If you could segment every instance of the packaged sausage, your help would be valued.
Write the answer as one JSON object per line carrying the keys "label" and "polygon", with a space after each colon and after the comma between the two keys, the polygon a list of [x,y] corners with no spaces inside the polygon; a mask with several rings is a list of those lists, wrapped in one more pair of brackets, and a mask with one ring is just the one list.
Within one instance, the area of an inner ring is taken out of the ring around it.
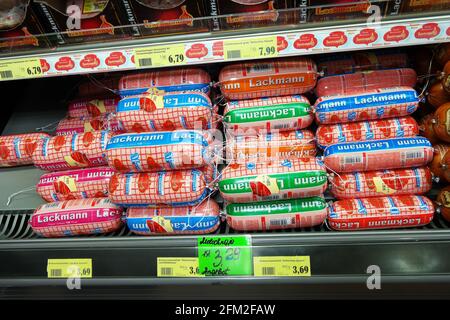
{"label": "packaged sausage", "polygon": [[95,82],[90,79],[83,82],[78,86],[78,95],[88,100],[89,98],[96,99],[101,96],[109,95],[113,90],[113,92],[118,90],[118,85],[120,78],[120,74],[110,73],[106,73],[102,74],[97,74],[95,77]]}
{"label": "packaged sausage", "polygon": [[117,119],[120,121],[127,132],[173,131],[179,129],[191,129],[204,130],[212,128],[212,107],[210,99],[205,93],[199,92],[175,92],[157,95],[158,94],[143,94],[135,96],[126,97],[119,102],[117,110]]}
{"label": "packaged sausage", "polygon": [[439,192],[436,199],[436,203],[437,203],[439,207],[439,211],[443,218],[448,222],[450,222],[450,186],[447,186],[442,189]]}
{"label": "packaged sausage", "polygon": [[360,94],[370,90],[404,86],[409,87],[414,87],[417,81],[417,76],[415,70],[408,68],[398,68],[400,69],[381,70],[360,72],[349,74],[330,76],[319,79],[315,90],[318,97],[326,96]]}
{"label": "packaged sausage", "polygon": [[184,91],[193,91],[207,93],[208,95],[211,81],[209,74],[204,70],[196,68],[182,68],[178,69],[171,69],[160,71],[145,72],[123,76],[120,80],[119,85],[119,92],[122,97],[141,94],[152,88],[157,88],[157,89],[165,92]]}
{"label": "packaged sausage", "polygon": [[127,211],[127,216],[126,220],[128,227],[133,233],[141,235],[178,235],[201,234],[211,233],[217,230],[220,224],[220,209],[218,205],[214,200],[211,199],[194,206],[174,207],[140,208],[129,208]]}
{"label": "packaged sausage", "polygon": [[38,207],[34,212],[29,222],[33,230],[37,235],[45,237],[58,237],[97,234],[112,232],[118,230],[122,225],[122,219],[123,209],[115,205],[108,198],[95,198],[91,199],[78,199],[44,204]]}
{"label": "packaged sausage", "polygon": [[33,164],[32,155],[35,151],[41,139],[47,138],[51,137],[47,134],[43,133],[30,133],[26,134],[9,135],[0,136],[0,167],[6,167],[26,165]]}
{"label": "packaged sausage", "polygon": [[325,200],[320,197],[309,197],[311,198],[281,200],[250,203],[241,203],[229,204],[226,206],[227,222],[231,228],[241,231],[273,230],[282,229],[312,227],[323,223],[327,215],[327,206]]}
{"label": "packaged sausage", "polygon": [[94,131],[81,134],[76,134],[65,136],[48,137],[40,140],[33,155],[33,162],[35,166],[43,170],[52,171],[58,171],[79,168],[94,167],[106,165],[107,161],[104,152],[109,136],[108,131]]}
{"label": "packaged sausage", "polygon": [[410,116],[405,117],[377,120],[354,122],[340,124],[320,125],[316,131],[317,143],[322,149],[330,145],[338,143],[375,140],[379,140],[391,138],[410,137],[418,135],[419,129],[417,122]]}
{"label": "packaged sausage", "polygon": [[72,118],[91,117],[97,117],[103,114],[107,114],[115,112],[118,104],[121,99],[117,97],[112,98],[88,99],[80,99],[74,100],[69,103],[68,112],[67,116]]}
{"label": "packaged sausage", "polygon": [[401,196],[365,198],[357,199],[348,199],[336,201],[329,207],[328,220],[328,224],[332,229],[342,231],[373,229],[387,229],[392,228],[415,227],[426,225],[432,221],[434,214],[434,206],[432,201],[424,196],[410,195],[403,195]]}
{"label": "packaged sausage", "polygon": [[288,159],[276,162],[262,163],[255,163],[249,162],[245,164],[233,163],[223,169],[221,179],[219,182],[219,189],[224,200],[231,202],[249,202],[301,198],[321,195],[325,191],[327,184],[327,178],[325,169],[317,159],[313,158],[301,158],[299,159]]}
{"label": "packaged sausage", "polygon": [[438,143],[439,143],[439,139],[436,134],[434,130],[434,114],[428,114],[421,118],[419,123],[419,127],[420,135],[425,137],[434,145]]}
{"label": "packaged sausage", "polygon": [[426,167],[420,167],[418,168],[373,171],[336,174],[332,174],[329,181],[332,195],[338,199],[346,199],[370,197],[384,196],[389,195],[422,194],[426,193],[431,189],[433,181],[431,171]]}
{"label": "packaged sausage", "polygon": [[212,162],[213,157],[212,152],[207,140],[201,131],[178,130],[172,132],[168,131],[149,133],[132,133],[117,135],[111,138],[108,143],[106,149],[109,166],[121,172],[141,172],[183,169],[199,167],[203,166]]}
{"label": "packaged sausage", "polygon": [[442,72],[441,81],[443,87],[446,92],[446,93],[450,95],[450,59],[445,65]]}
{"label": "packaged sausage", "polygon": [[449,146],[445,144],[438,144],[434,146],[434,150],[433,159],[429,166],[434,175],[445,181],[450,182],[450,157]]}
{"label": "packaged sausage", "polygon": [[298,130],[284,131],[276,133],[272,133],[262,134],[258,136],[234,136],[227,137],[226,149],[228,162],[244,163],[248,162],[252,162],[256,163],[272,161],[280,161],[289,158],[314,157],[316,154],[315,137],[311,130]]}
{"label": "packaged sausage", "polygon": [[427,100],[430,105],[435,109],[436,109],[440,106],[448,102],[450,102],[450,95],[445,89],[441,81],[438,81],[433,84],[428,90],[427,95]]}
{"label": "packaged sausage", "polygon": [[160,206],[164,205],[175,206],[191,206],[197,204],[206,197],[209,191],[204,174],[201,170],[193,169],[189,170],[164,171],[149,173],[129,173],[123,174],[117,173],[111,177],[109,185],[109,198],[115,203],[125,206]]}
{"label": "packaged sausage", "polygon": [[219,80],[223,95],[228,99],[236,100],[241,99],[249,99],[263,97],[299,94],[312,90],[315,86],[318,74],[315,63],[310,58],[298,58],[294,59],[282,59],[258,62],[249,62],[229,65],[223,68],[219,75]]}
{"label": "packaged sausage", "polygon": [[313,118],[313,112],[308,100],[304,96],[297,95],[295,96],[288,96],[261,98],[248,100],[235,100],[228,102],[224,111],[224,115],[223,122],[228,132],[237,135],[255,135],[262,132],[270,132],[274,130],[280,130],[278,131],[307,128],[312,122]]}
{"label": "packaged sausage", "polygon": [[371,171],[376,170],[423,166],[432,160],[433,156],[433,149],[430,143],[426,138],[420,137],[411,137],[407,138],[400,138],[349,143],[340,143],[327,147],[324,152],[324,162],[326,167],[337,172]]}
{"label": "packaged sausage", "polygon": [[66,200],[90,198],[98,198],[107,197],[110,177],[114,174],[114,170],[107,167],[94,168],[80,169],[56,172],[46,173],[42,175],[36,187],[37,192],[46,202],[53,202]]}
{"label": "packaged sausage", "polygon": [[446,142],[450,142],[450,102],[449,102],[442,105],[435,111],[434,116],[434,121],[433,125],[434,131],[437,137],[442,140]]}
{"label": "packaged sausage", "polygon": [[419,100],[417,93],[414,89],[406,87],[397,87],[395,88],[364,90],[351,94],[320,97],[316,102],[314,106],[317,122],[322,124],[341,123],[397,117],[411,114],[418,108]]}
{"label": "packaged sausage", "polygon": [[55,135],[69,135],[93,131],[100,131],[105,130],[113,132],[124,132],[120,123],[113,114],[102,114],[101,116],[95,117],[63,118],[58,124],[56,128]]}

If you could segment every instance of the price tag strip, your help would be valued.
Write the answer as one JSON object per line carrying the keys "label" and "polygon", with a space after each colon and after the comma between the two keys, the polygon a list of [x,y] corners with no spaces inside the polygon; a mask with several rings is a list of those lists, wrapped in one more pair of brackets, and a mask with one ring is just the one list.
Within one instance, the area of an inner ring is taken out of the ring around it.
{"label": "price tag strip", "polygon": [[224,56],[225,60],[242,59],[269,58],[278,56],[277,45],[277,36],[267,36],[265,37],[259,37],[247,39],[231,40],[227,40],[223,41],[224,45]]}
{"label": "price tag strip", "polygon": [[283,277],[310,277],[311,275],[310,256],[262,256],[258,257],[254,257],[254,276],[263,276],[268,277],[272,276]]}
{"label": "price tag strip", "polygon": [[92,259],[48,259],[47,266],[47,274],[48,278],[92,278],[93,273],[92,266]]}
{"label": "price tag strip", "polygon": [[157,277],[202,277],[203,275],[199,274],[199,262],[198,258],[186,257],[187,258],[179,257],[157,257]]}
{"label": "price tag strip", "polygon": [[34,78],[43,76],[44,72],[41,66],[40,59],[36,58],[29,58],[27,59],[22,59],[7,61],[0,61],[0,80],[12,80],[28,78]]}
{"label": "price tag strip", "polygon": [[207,276],[236,276],[253,275],[252,255],[251,236],[207,236],[198,238],[198,248],[199,270],[200,274]]}
{"label": "price tag strip", "polygon": [[186,64],[185,48],[184,44],[177,44],[175,45],[157,46],[146,48],[139,48],[135,50],[134,56],[136,67],[140,68],[145,67],[158,67],[171,66],[182,65]]}

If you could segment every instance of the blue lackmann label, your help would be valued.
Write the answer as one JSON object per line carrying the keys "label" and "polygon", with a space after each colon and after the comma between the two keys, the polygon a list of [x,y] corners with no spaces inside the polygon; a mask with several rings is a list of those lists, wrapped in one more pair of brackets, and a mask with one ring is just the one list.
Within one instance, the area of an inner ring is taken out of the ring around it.
{"label": "blue lackmann label", "polygon": [[[166,230],[167,232],[176,231],[202,231],[210,229],[214,227],[219,222],[219,218],[212,216],[205,217],[197,216],[193,217],[187,216],[182,217],[164,216],[157,216],[158,218],[151,217],[145,218],[126,218],[128,228],[132,231],[153,233],[154,231],[151,230],[149,225],[154,225],[158,226],[162,229],[164,229],[162,225],[159,223],[160,219],[164,219],[166,223],[169,222],[172,230]],[[156,226],[152,226],[153,230]]]}

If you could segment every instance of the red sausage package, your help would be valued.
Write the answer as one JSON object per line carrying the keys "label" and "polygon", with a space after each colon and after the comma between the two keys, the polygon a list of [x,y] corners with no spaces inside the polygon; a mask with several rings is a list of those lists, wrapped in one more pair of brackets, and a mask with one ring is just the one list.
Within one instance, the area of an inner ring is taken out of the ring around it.
{"label": "red sausage package", "polygon": [[49,171],[58,171],[71,169],[102,166],[107,164],[106,157],[104,151],[106,147],[107,140],[109,139],[109,133],[105,131],[95,131],[81,134],[76,134],[65,136],[58,136],[45,138],[40,140],[33,155],[33,162],[37,168]]}
{"label": "red sausage package", "polygon": [[371,171],[376,170],[423,166],[433,160],[433,148],[427,138],[419,137],[400,138],[359,142],[334,144],[326,148],[324,152],[324,162],[326,167],[331,170],[337,172]]}
{"label": "red sausage package", "polygon": [[94,198],[98,198],[107,197],[108,193],[109,180],[114,173],[113,169],[106,167],[99,167],[97,168],[89,168],[47,173],[42,175],[36,187],[37,192],[46,202],[52,202],[75,199]]}
{"label": "red sausage package", "polygon": [[116,231],[123,225],[122,221],[123,209],[111,203],[110,199],[104,198],[95,198],[91,199],[78,199],[44,204],[38,207],[34,212],[29,222],[34,232],[40,236],[47,237],[59,237],[85,235],[96,234],[101,234]]}
{"label": "red sausage package", "polygon": [[389,119],[375,120],[336,124],[324,125],[320,125],[316,131],[317,143],[319,147],[324,148],[331,145],[339,143],[375,140],[380,140],[392,138],[408,137],[412,137],[419,134],[419,128],[417,123],[413,117],[407,117],[393,118]]}
{"label": "red sausage package", "polygon": [[113,114],[103,114],[103,115],[96,117],[65,118],[60,121],[57,126],[55,133],[57,135],[70,135],[78,133],[83,133],[93,131],[100,131],[105,130],[118,133],[123,132],[121,124],[116,118]]}
{"label": "red sausage package", "polygon": [[15,166],[28,165],[33,164],[32,156],[40,142],[40,140],[51,137],[47,134],[43,133],[30,133],[28,134],[24,134],[10,135],[0,136],[0,167],[8,167]]}
{"label": "red sausage package", "polygon": [[345,231],[373,229],[387,229],[392,228],[415,227],[425,225],[431,222],[433,218],[435,209],[432,201],[424,196],[410,195],[402,195],[404,196],[381,197],[354,199],[347,199],[334,202],[329,208],[328,219],[328,223],[331,228],[335,230]]}
{"label": "red sausage package", "polygon": [[407,87],[414,87],[417,81],[417,74],[413,69],[407,68],[398,68],[400,69],[380,70],[360,72],[349,74],[330,76],[319,79],[315,91],[318,97],[326,96],[359,94],[370,90],[404,86]]}
{"label": "red sausage package", "polygon": [[219,75],[219,80],[223,95],[228,99],[236,100],[241,99],[248,99],[264,97],[289,95],[305,93],[313,89],[316,84],[318,75],[316,66],[313,60],[309,58],[291,58],[257,62],[248,62],[229,65],[223,68]]}
{"label": "red sausage package", "polygon": [[431,171],[426,167],[421,167],[417,168],[388,170],[332,174],[329,180],[331,192],[336,199],[348,199],[368,197],[373,197],[389,195],[424,194],[431,189],[433,181]]}
{"label": "red sausage package", "polygon": [[178,235],[201,234],[211,233],[217,230],[220,224],[220,208],[214,200],[210,199],[194,206],[174,207],[140,208],[129,208],[127,211],[127,216],[126,220],[128,227],[133,233],[141,235]]}
{"label": "red sausage package", "polygon": [[69,103],[68,112],[67,116],[76,118],[85,117],[97,117],[102,115],[111,113],[115,112],[118,104],[121,99],[116,97],[114,98],[88,99],[80,99],[74,100]]}

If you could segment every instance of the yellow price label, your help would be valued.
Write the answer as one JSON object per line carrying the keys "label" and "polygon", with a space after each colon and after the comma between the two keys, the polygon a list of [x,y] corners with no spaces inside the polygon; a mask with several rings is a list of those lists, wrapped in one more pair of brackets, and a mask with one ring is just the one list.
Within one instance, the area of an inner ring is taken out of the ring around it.
{"label": "yellow price label", "polygon": [[92,268],[92,259],[48,259],[47,268],[47,272],[48,278],[92,278],[93,271]]}
{"label": "yellow price label", "polygon": [[160,67],[180,65],[186,64],[185,49],[184,44],[175,44],[177,45],[163,46],[157,46],[145,48],[141,48],[135,49],[134,57],[136,66],[140,68],[145,67]]}
{"label": "yellow price label", "polygon": [[268,36],[264,37],[254,38],[249,39],[229,40],[224,40],[224,52],[225,60],[242,59],[267,58],[274,57],[278,57],[277,44],[277,40],[276,36]]}
{"label": "yellow price label", "polygon": [[157,277],[202,277],[203,275],[199,274],[199,262],[197,257],[190,258],[170,257],[157,257]]}
{"label": "yellow price label", "polygon": [[11,80],[27,78],[33,78],[42,76],[44,74],[43,70],[41,66],[40,59],[36,58],[30,58],[28,59],[6,60],[0,61],[0,80]]}
{"label": "yellow price label", "polygon": [[285,277],[289,276],[296,277],[302,276],[303,277],[310,277],[311,275],[310,256],[267,256],[265,257],[254,257],[254,276],[264,276],[268,277],[272,276]]}

